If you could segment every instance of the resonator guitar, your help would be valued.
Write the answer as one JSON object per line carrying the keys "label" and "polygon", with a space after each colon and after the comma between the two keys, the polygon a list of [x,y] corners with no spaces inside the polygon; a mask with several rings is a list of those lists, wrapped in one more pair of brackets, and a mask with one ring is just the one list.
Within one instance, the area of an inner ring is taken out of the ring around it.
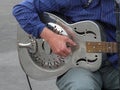
{"label": "resonator guitar", "polygon": [[72,39],[73,41],[77,43],[77,45],[76,47],[72,47],[72,52],[69,56],[65,57],[61,57],[53,53],[50,47],[47,42],[43,39],[41,38],[37,39],[31,35],[28,34],[18,26],[17,37],[18,43],[17,41],[18,49],[18,53],[20,64],[22,67],[25,73],[32,78],[38,80],[46,80],[52,78],[54,78],[61,75],[71,68],[76,67],[84,68],[89,70],[93,72],[99,69],[101,65],[102,61],[103,53],[116,53],[117,51],[117,43],[113,42],[106,42],[105,39],[106,38],[105,35],[104,30],[98,22],[87,20],[74,23],[68,23],[63,19],[53,14],[45,12],[41,17],[42,20],[46,25],[49,28],[54,32],[61,35],[65,35]]}

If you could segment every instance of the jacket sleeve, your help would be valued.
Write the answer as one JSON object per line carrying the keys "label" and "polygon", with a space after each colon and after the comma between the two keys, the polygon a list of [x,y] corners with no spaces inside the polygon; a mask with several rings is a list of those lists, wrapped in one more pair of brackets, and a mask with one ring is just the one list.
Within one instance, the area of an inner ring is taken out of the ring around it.
{"label": "jacket sleeve", "polygon": [[56,1],[61,1],[59,0],[24,0],[24,1],[18,4],[13,7],[13,14],[20,25],[23,29],[24,30],[29,34],[31,34],[37,38],[39,38],[41,33],[43,29],[46,25],[43,23],[41,21],[39,17],[39,14],[44,12],[47,11],[49,12],[54,11],[59,11],[60,6],[57,2],[56,4]]}

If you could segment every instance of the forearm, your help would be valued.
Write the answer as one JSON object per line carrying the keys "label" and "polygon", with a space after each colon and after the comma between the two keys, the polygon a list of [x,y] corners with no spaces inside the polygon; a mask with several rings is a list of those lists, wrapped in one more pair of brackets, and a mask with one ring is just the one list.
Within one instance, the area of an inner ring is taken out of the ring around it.
{"label": "forearm", "polygon": [[27,33],[31,34],[36,37],[39,38],[39,35],[42,31],[45,26],[46,25],[42,23],[39,18],[38,14],[34,11],[33,11],[26,7],[24,6],[19,5],[15,6],[13,10],[13,14],[20,25]]}
{"label": "forearm", "polygon": [[[46,11],[50,11],[49,12],[53,10],[56,11],[59,9],[56,7],[60,6],[56,4],[56,6],[52,4],[55,4],[53,3],[51,4],[49,0],[46,0],[47,4],[43,3],[46,1],[43,2],[39,0],[26,0],[17,5],[13,8],[13,14],[20,25],[27,33],[32,35],[38,38],[39,38],[40,35],[43,29],[43,27],[44,29],[46,25],[43,23],[42,23],[40,18],[39,15],[40,14]],[[57,8],[54,8],[55,7]]]}

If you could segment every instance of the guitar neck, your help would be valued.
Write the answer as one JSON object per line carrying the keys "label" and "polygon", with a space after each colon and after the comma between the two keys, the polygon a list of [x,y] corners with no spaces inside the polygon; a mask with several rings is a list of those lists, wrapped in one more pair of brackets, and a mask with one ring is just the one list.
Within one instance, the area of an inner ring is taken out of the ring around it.
{"label": "guitar neck", "polygon": [[117,47],[117,43],[115,42],[86,42],[86,49],[87,53],[117,53],[118,51]]}

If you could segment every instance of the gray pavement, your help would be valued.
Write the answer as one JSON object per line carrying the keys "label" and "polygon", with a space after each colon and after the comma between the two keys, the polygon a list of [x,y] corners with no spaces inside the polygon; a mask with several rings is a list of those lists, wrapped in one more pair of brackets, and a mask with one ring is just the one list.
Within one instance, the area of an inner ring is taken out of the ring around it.
{"label": "gray pavement", "polygon": [[[17,23],[12,15],[12,7],[17,3],[21,1],[21,0],[18,1],[14,0],[1,0],[0,7],[0,90],[29,90],[29,88],[25,74],[21,68],[18,57],[16,43],[16,38],[17,26],[16,28]],[[31,79],[30,80],[33,90],[58,90],[55,84],[55,79],[47,81],[39,81]]]}

